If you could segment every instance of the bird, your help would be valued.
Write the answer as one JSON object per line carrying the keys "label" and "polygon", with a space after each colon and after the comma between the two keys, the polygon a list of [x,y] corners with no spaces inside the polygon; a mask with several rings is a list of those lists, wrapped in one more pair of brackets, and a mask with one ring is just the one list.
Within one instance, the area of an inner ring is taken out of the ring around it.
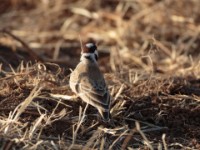
{"label": "bird", "polygon": [[98,56],[97,46],[93,43],[87,43],[82,46],[80,61],[74,70],[71,72],[69,82],[70,87],[73,92],[85,102],[91,105],[97,109],[100,115],[104,122],[109,122],[111,117],[110,110],[111,97],[109,92],[103,75],[99,68],[98,62],[99,54]]}

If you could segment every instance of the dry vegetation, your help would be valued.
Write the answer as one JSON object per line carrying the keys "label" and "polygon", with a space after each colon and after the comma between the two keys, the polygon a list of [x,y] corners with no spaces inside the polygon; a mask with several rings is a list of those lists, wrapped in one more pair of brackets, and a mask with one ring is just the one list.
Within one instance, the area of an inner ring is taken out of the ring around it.
{"label": "dry vegetation", "polygon": [[[144,149],[200,149],[200,18],[200,0],[194,0],[84,0],[9,0],[0,3],[0,83],[0,149],[56,149]],[[78,98],[68,100],[51,98],[50,94],[58,94],[73,95],[68,84],[70,69],[74,68],[79,61],[80,47],[79,36],[83,42],[95,40],[99,48],[100,58],[99,62],[113,97],[111,113],[114,124],[110,125],[105,124],[98,120],[97,110],[90,106],[88,107]]]}

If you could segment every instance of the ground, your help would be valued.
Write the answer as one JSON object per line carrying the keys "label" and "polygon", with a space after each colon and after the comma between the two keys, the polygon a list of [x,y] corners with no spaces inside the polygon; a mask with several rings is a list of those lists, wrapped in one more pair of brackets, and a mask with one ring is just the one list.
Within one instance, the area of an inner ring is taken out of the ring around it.
{"label": "ground", "polygon": [[[162,0],[132,0],[128,1],[112,0],[105,1],[79,0],[74,1],[54,0],[44,0],[40,1],[28,0],[8,0],[0,4],[0,111],[0,149],[7,149],[108,149],[200,149],[200,45],[200,0]],[[102,122],[96,109],[92,106],[88,106],[79,98],[68,99],[54,98],[50,94],[73,95],[69,87],[69,75],[79,61],[81,50],[81,43],[95,41],[98,47],[100,68],[103,73],[112,97],[111,109],[112,123],[106,123]]]}

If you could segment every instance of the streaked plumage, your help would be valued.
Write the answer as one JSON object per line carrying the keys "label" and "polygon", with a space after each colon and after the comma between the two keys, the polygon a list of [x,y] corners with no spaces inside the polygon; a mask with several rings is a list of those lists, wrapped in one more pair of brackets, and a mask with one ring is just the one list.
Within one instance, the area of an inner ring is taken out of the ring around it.
{"label": "streaked plumage", "polygon": [[70,86],[73,92],[75,92],[82,100],[98,109],[98,110],[104,121],[109,121],[110,119],[110,95],[107,88],[104,78],[98,66],[97,62],[98,54],[96,48],[96,47],[93,43],[89,43],[85,45],[81,54],[81,57],[80,62],[70,76]]}

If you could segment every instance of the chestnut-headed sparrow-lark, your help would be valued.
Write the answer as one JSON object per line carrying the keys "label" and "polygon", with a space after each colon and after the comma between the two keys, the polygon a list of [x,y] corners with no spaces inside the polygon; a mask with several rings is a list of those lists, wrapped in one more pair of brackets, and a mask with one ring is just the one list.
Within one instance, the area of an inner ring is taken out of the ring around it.
{"label": "chestnut-headed sparrow-lark", "polygon": [[106,84],[103,76],[99,68],[97,60],[98,60],[98,54],[96,45],[92,43],[88,43],[83,46],[83,48],[81,54],[80,61],[79,63],[71,74],[70,77],[70,82],[69,80],[70,87],[74,93],[75,93],[85,102],[95,107],[99,112],[104,121],[106,122],[110,121],[110,95]]}

